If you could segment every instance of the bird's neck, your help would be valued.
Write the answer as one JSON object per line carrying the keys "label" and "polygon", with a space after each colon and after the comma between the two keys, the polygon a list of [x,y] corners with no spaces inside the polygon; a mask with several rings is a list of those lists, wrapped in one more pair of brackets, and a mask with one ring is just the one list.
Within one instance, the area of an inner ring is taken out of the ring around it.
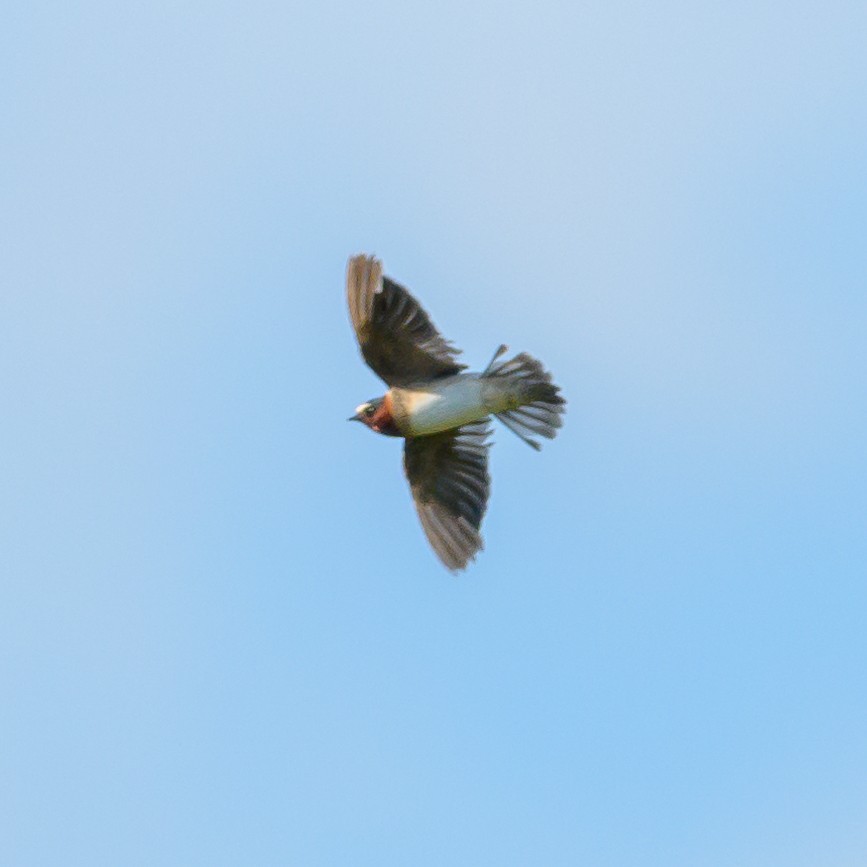
{"label": "bird's neck", "polygon": [[389,391],[385,396],[382,402],[370,419],[369,425],[375,432],[390,436],[402,436],[393,416],[393,407],[391,395]]}

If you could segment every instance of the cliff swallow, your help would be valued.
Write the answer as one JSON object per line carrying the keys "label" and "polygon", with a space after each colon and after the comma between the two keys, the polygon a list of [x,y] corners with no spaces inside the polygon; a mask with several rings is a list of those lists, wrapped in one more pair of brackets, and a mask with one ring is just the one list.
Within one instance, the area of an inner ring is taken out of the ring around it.
{"label": "cliff swallow", "polygon": [[383,275],[381,262],[361,254],[348,260],[347,294],[350,316],[364,361],[390,387],[384,396],[362,403],[351,418],[384,435],[404,438],[404,467],[421,524],[434,551],[450,571],[462,570],[483,546],[480,528],[487,504],[490,480],[487,469],[489,420],[492,415],[537,451],[541,446],[530,434],[553,438],[562,424],[565,401],[540,363],[524,352],[509,360],[499,361],[508,348],[501,344],[485,371],[470,374],[456,359],[460,352],[441,336],[422,307],[405,288]]}

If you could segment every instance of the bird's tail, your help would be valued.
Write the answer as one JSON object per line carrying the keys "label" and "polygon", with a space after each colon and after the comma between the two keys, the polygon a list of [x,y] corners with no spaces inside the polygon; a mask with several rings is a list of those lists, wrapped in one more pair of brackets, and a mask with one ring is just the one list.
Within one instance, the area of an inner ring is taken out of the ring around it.
{"label": "bird's tail", "polygon": [[560,394],[550,375],[538,360],[525,353],[520,354],[509,360],[502,362],[497,361],[508,349],[502,344],[495,354],[491,362],[483,373],[483,377],[503,380],[508,396],[508,408],[494,414],[504,425],[530,446],[537,450],[541,448],[539,442],[530,436],[534,434],[553,439],[561,425],[566,401]]}

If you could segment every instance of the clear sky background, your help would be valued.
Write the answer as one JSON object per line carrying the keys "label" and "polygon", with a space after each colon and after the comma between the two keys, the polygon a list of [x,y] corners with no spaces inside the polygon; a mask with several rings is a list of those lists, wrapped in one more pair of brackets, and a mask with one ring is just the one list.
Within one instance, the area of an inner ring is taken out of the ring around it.
{"label": "clear sky background", "polygon": [[[862,2],[592,3],[36,3],[7,4],[0,19],[0,853],[2,865],[834,865],[867,865],[867,9]],[[465,575],[451,577],[427,548],[402,475],[400,445],[343,420],[382,386],[360,360],[344,307],[344,262],[359,250],[380,254],[389,273],[412,289],[473,366],[484,366],[499,341],[543,358],[570,401],[564,431],[538,455],[500,427],[496,431],[485,551]]]}

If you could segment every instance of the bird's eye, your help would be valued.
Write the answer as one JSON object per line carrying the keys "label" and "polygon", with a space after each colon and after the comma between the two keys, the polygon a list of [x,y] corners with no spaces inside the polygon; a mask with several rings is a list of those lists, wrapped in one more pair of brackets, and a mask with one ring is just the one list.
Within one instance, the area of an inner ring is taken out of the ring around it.
{"label": "bird's eye", "polygon": [[375,411],[375,408],[371,403],[364,408],[364,412],[365,416],[369,417],[373,415]]}

